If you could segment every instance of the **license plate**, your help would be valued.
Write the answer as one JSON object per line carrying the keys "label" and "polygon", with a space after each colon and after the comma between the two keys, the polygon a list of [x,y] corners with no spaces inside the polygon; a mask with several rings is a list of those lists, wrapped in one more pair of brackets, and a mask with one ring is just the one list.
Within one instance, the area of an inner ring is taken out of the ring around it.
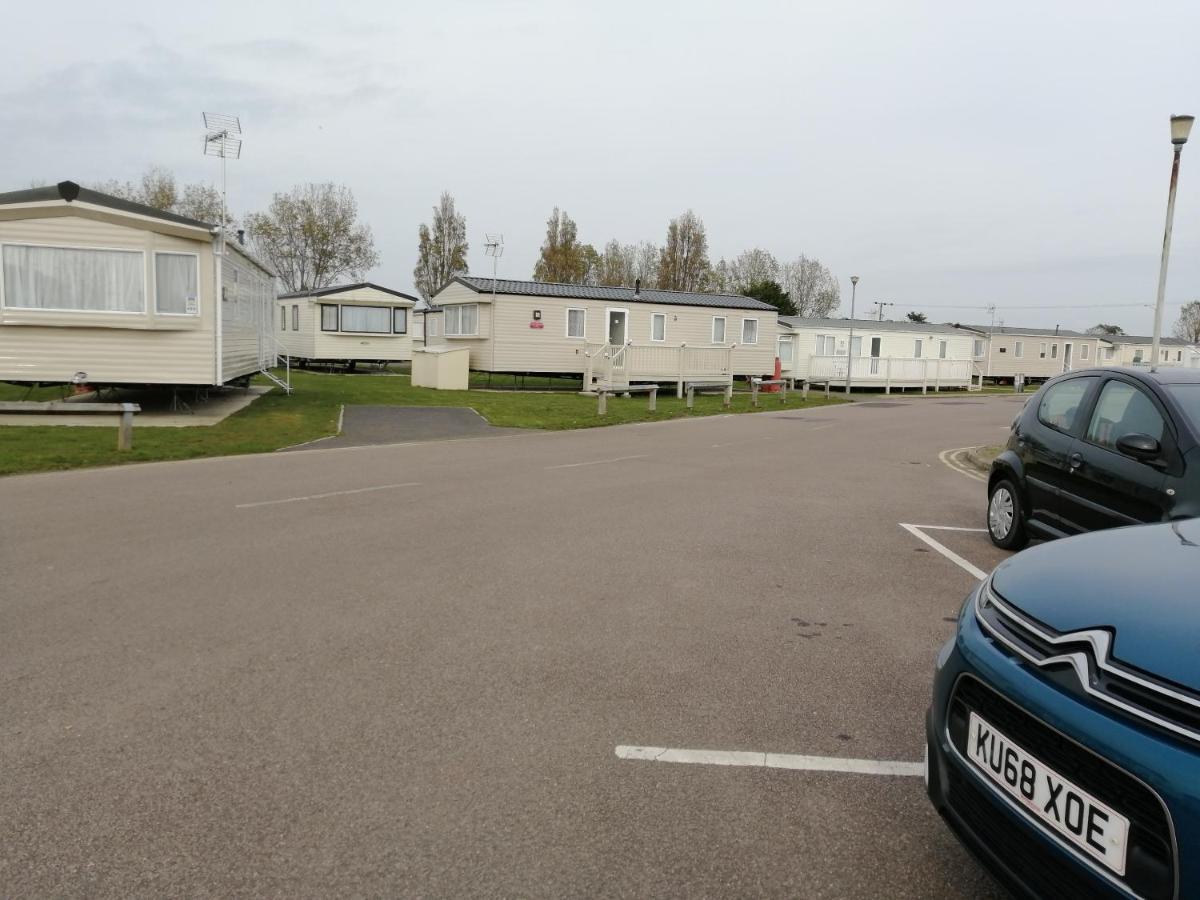
{"label": "license plate", "polygon": [[970,712],[967,756],[988,778],[996,784],[1021,808],[1047,829],[1119,875],[1124,875],[1129,831],[1129,820],[1056,772],[1015,743],[975,713]]}

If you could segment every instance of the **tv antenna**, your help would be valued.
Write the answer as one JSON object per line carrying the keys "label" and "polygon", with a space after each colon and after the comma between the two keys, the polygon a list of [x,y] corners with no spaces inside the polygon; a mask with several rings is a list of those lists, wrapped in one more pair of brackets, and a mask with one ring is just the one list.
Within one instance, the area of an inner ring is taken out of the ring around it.
{"label": "tv antenna", "polygon": [[223,254],[227,219],[227,159],[240,159],[242,145],[240,119],[233,115],[204,112],[203,116],[206,132],[204,147],[204,155],[220,157],[222,170],[222,220],[220,224],[221,250]]}
{"label": "tv antenna", "polygon": [[[492,294],[491,321],[494,321],[495,313],[498,259],[503,256],[504,248],[504,239],[502,233],[485,233],[485,254],[493,259],[493,277]],[[492,347],[492,362],[491,369],[495,369],[495,340],[490,342]]]}
{"label": "tv antenna", "polygon": [[885,306],[895,306],[895,302],[890,302],[876,301],[875,304],[877,308],[878,321],[882,321],[883,312]]}

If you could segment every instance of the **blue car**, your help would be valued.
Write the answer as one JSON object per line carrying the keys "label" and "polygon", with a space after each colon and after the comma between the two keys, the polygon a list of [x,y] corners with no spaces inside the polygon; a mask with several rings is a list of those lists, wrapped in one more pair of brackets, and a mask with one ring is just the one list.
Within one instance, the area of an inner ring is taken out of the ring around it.
{"label": "blue car", "polygon": [[938,654],[932,703],[927,718],[927,790],[932,803],[960,838],[993,873],[1017,895],[1047,898],[1200,898],[1200,518],[1161,524],[1100,531],[1034,547],[1006,560],[967,598],[954,635]]}

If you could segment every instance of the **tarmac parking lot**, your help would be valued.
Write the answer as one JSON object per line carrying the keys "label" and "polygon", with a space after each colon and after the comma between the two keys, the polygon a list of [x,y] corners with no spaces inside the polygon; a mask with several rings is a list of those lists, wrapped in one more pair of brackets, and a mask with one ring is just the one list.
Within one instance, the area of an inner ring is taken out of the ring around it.
{"label": "tarmac parking lot", "polygon": [[944,451],[1001,441],[1023,397],[967,395],[422,444],[336,448],[0,479],[0,760],[0,883],[6,896],[583,896],[990,897],[1002,895],[929,807],[920,775],[933,660],[977,576],[1003,559],[984,534],[985,488]]}

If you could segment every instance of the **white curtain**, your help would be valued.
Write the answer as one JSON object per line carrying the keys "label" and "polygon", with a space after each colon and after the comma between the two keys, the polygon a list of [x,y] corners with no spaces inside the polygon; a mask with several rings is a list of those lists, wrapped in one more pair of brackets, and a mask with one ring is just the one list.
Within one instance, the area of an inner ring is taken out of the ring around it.
{"label": "white curtain", "polygon": [[758,337],[758,333],[757,329],[758,323],[756,319],[744,319],[742,323],[742,344],[752,344],[757,343]]}
{"label": "white curtain", "polygon": [[726,319],[723,317],[713,317],[712,340],[713,344],[723,344],[725,341]]}
{"label": "white curtain", "polygon": [[339,326],[338,309],[337,305],[323,304],[321,307],[321,329],[324,331],[337,331]]}
{"label": "white curtain", "polygon": [[458,306],[447,306],[444,311],[445,327],[445,335],[456,335],[460,334],[460,314],[462,307]]}
{"label": "white curtain", "polygon": [[582,309],[568,309],[567,336],[573,338],[584,338],[586,329],[586,312]]}
{"label": "white curtain", "polygon": [[391,333],[391,309],[386,307],[347,306],[341,306],[341,330],[349,332],[384,333]]}
{"label": "white curtain", "polygon": [[393,332],[399,334],[403,334],[407,333],[407,309],[403,307],[393,308]]}
{"label": "white curtain", "polygon": [[198,315],[198,265],[196,256],[177,254],[155,253],[155,293],[156,311],[161,313]]}
{"label": "white curtain", "polygon": [[475,304],[466,304],[461,307],[461,329],[460,333],[464,335],[473,335],[477,334],[478,314],[478,306]]}
{"label": "white curtain", "polygon": [[654,341],[665,341],[665,314],[652,314],[652,332],[651,336]]}
{"label": "white curtain", "polygon": [[145,312],[145,261],[143,252],[10,245],[3,246],[3,277],[5,305],[12,308],[87,311]]}

